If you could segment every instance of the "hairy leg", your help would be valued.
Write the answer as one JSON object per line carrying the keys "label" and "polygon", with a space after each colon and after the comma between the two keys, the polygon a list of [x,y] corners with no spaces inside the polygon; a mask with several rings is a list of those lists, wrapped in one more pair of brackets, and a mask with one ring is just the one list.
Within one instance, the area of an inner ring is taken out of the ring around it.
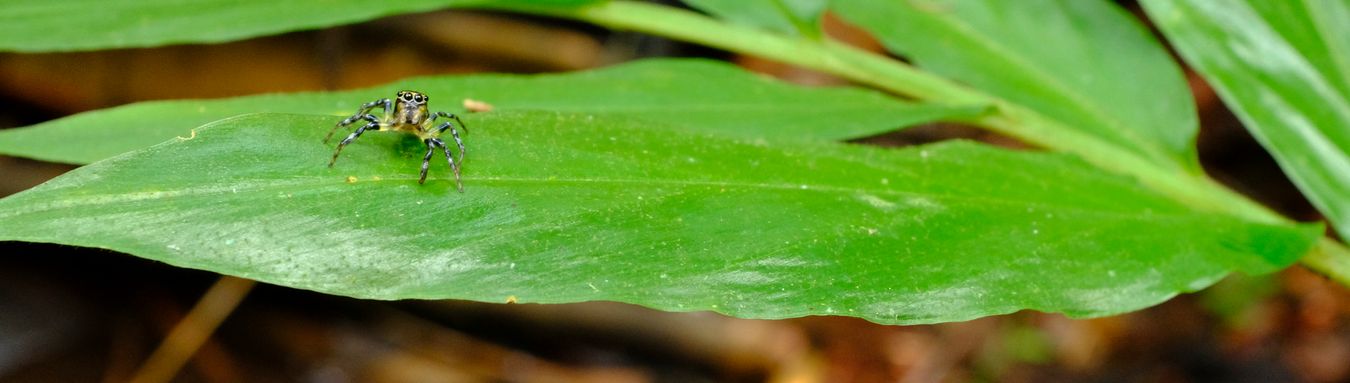
{"label": "hairy leg", "polygon": [[423,159],[420,173],[419,184],[424,184],[427,174],[429,167],[429,163],[430,159],[435,152],[436,147],[432,140],[428,139],[423,142],[427,145],[428,150]]}
{"label": "hairy leg", "polygon": [[436,138],[433,138],[429,140],[441,148],[445,155],[448,163],[454,173],[457,190],[462,193],[464,189],[462,185],[460,165],[456,163],[447,145],[442,141]]}
{"label": "hairy leg", "polygon": [[387,116],[392,108],[392,101],[386,97],[381,99],[365,103],[360,107],[356,113],[340,122],[330,131],[323,141],[325,143],[329,140],[334,132],[339,128],[349,125],[358,120],[364,119],[373,122],[378,122],[378,119],[369,113],[375,106],[383,106],[383,116]]}
{"label": "hairy leg", "polygon": [[370,122],[355,131],[342,141],[338,145],[334,154],[328,165],[329,167],[333,166],[343,148],[357,138],[368,129],[374,127],[377,131],[380,126],[378,122]]}

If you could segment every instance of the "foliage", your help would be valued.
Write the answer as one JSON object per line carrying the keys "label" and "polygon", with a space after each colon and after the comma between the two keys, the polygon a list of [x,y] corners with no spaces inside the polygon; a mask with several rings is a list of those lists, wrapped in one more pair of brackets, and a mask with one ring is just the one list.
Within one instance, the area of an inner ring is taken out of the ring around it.
{"label": "foliage", "polygon": [[[727,67],[697,62],[657,61],[589,73],[525,78],[484,76],[415,79],[367,90],[141,104],[86,114],[0,135],[0,151],[62,161],[91,161],[127,151],[0,201],[0,238],[109,248],[171,263],[337,294],[375,298],[452,298],[497,301],[561,302],[616,300],[672,310],[712,310],[743,317],[770,318],[816,314],[852,315],[888,324],[948,321],[1028,309],[1092,316],[1130,311],[1211,284],[1230,272],[1263,273],[1285,267],[1307,253],[1310,265],[1347,282],[1349,257],[1341,245],[1318,237],[1319,226],[1295,224],[1207,179],[1195,161],[1195,118],[1177,65],[1130,15],[1104,1],[1031,0],[1013,5],[997,0],[862,1],[690,0],[725,21],[660,5],[631,2],[455,2],[582,20],[614,28],[639,30],[763,56],[836,74],[911,99],[908,103],[858,89],[804,89],[748,77]],[[421,144],[399,136],[368,132],[330,170],[317,136],[357,103],[415,85],[441,100],[482,99],[502,106],[501,111],[468,116],[470,151],[463,194],[452,192],[443,166],[424,187],[413,182]],[[1051,152],[1014,152],[971,143],[947,143],[895,150],[825,142],[933,120],[955,120],[1010,134]],[[915,66],[842,45],[819,32],[819,19],[827,9],[868,30]],[[1290,136],[1301,120],[1328,129],[1313,97],[1286,97],[1294,106],[1274,119],[1253,118],[1270,137]],[[1293,56],[1306,55],[1322,75],[1344,73],[1344,49],[1309,50],[1289,31],[1277,28]],[[89,147],[90,155],[70,155],[70,142],[102,125],[134,140]],[[218,24],[234,15],[179,12],[140,30],[161,33],[174,23]],[[1218,69],[1241,74],[1219,81],[1236,89],[1282,78],[1250,74],[1277,64]],[[1164,29],[1183,40],[1236,38],[1201,22],[1199,38],[1164,22]],[[262,33],[316,27],[314,19],[277,17]],[[240,38],[187,31],[144,44]],[[1331,134],[1299,136],[1304,146],[1344,148]],[[81,49],[125,46],[92,39],[42,49]],[[1345,150],[1328,150],[1297,158],[1333,165]],[[398,5],[378,3],[368,15],[406,12]],[[6,32],[33,34],[41,16]],[[1148,5],[1156,18],[1178,14],[1155,1]],[[1224,52],[1201,53],[1181,42],[1189,57],[1220,58]],[[1310,15],[1267,10],[1265,19]],[[241,15],[276,5],[239,5]],[[85,34],[102,37],[99,23],[89,23]],[[142,1],[133,6],[154,8],[171,2]],[[1276,153],[1297,151],[1298,146],[1274,145]],[[270,110],[310,115],[246,114]],[[1314,193],[1338,194],[1335,184]]]}
{"label": "foliage", "polygon": [[896,150],[827,143],[764,143],[661,126],[647,121],[576,114],[504,112],[475,116],[464,194],[457,193],[443,162],[424,187],[415,183],[423,145],[406,135],[369,133],[344,153],[333,170],[322,166],[331,150],[316,138],[336,118],[304,115],[249,114],[209,124],[190,139],[174,140],[82,168],[0,202],[0,231],[4,238],[108,248],[188,267],[213,270],[279,284],[365,298],[462,298],[488,301],[551,302],[618,300],[671,310],[713,310],[744,317],[773,318],[814,314],[848,314],[888,324],[959,320],[1029,308],[1080,315],[1104,315],[1143,306],[1212,283],[1232,269],[1261,273],[1283,267],[1302,253],[1318,229],[1254,224],[1196,212],[1143,189],[1127,179],[1105,175],[1065,155],[1011,152],[965,142]]}
{"label": "foliage", "polygon": [[844,88],[803,88],[755,76],[727,64],[697,60],[648,60],[599,70],[556,75],[524,76],[499,74],[414,78],[372,88],[348,91],[264,95],[214,100],[178,100],[145,102],[75,115],[30,127],[0,131],[0,152],[52,161],[81,164],[89,163],[181,136],[189,136],[192,128],[234,115],[265,112],[322,114],[347,117],[365,102],[394,95],[399,89],[416,89],[435,96],[431,109],[457,111],[463,99],[487,102],[497,111],[538,110],[599,114],[638,118],[686,127],[692,130],[730,133],[749,138],[832,140],[858,138],[921,122],[976,116],[984,110],[980,106],[958,107],[910,103],[865,90]]}
{"label": "foliage", "polygon": [[428,11],[444,7],[523,7],[537,9],[573,7],[598,2],[598,0],[404,0],[398,1],[364,0],[332,1],[316,0],[264,1],[241,3],[233,0],[151,1],[125,0],[6,0],[0,9],[0,50],[26,52],[66,51],[155,46],[180,43],[209,43],[229,41],[290,31],[320,28],[363,21],[394,14]]}
{"label": "foliage", "polygon": [[1242,119],[1249,130],[1277,159],[1287,174],[1336,227],[1343,238],[1350,236],[1350,155],[1350,62],[1350,3],[1343,1],[1302,0],[1273,2],[1248,0],[1221,4],[1197,0],[1180,1],[1145,1],[1146,8],[1183,54],[1216,88]]}

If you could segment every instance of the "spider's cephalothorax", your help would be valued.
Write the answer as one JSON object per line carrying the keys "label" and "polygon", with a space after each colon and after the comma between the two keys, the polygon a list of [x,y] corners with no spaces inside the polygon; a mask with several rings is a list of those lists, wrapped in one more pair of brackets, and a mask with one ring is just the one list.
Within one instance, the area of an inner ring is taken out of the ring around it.
{"label": "spider's cephalothorax", "polygon": [[[366,103],[361,106],[357,113],[339,122],[324,139],[325,144],[337,129],[350,125],[358,121],[365,121],[364,125],[357,129],[338,144],[337,148],[329,164],[331,168],[343,148],[368,130],[392,130],[413,133],[427,145],[428,151],[423,159],[419,183],[425,182],[430,160],[438,147],[443,151],[455,177],[457,189],[462,192],[463,188],[460,178],[460,167],[464,160],[465,149],[455,125],[448,120],[436,125],[436,118],[443,117],[454,120],[467,134],[467,128],[456,115],[444,112],[429,112],[427,106],[430,98],[418,91],[399,91],[395,100],[386,98]],[[448,128],[459,150],[459,163],[455,161],[449,148],[439,137]],[[376,117],[369,112],[377,106],[383,106],[383,113],[381,117]]]}

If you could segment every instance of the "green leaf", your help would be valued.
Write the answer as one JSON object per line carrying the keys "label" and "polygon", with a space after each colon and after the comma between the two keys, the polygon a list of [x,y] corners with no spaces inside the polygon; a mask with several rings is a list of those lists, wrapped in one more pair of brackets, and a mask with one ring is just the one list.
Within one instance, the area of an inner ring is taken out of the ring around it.
{"label": "green leaf", "polygon": [[1232,270],[1255,273],[1281,269],[1305,252],[1319,233],[1319,227],[1257,224],[1226,216],[1199,213],[1065,155],[1010,151],[962,142],[897,150],[824,142],[771,142],[689,131],[634,119],[551,112],[504,112],[469,116],[463,193],[457,193],[446,165],[437,160],[425,186],[416,182],[423,146],[413,136],[372,131],[346,149],[334,168],[324,167],[333,148],[318,142],[337,117],[254,113],[213,123],[190,139],[178,139],[80,168],[40,186],[0,200],[0,238],[106,248],[161,261],[305,289],[364,298],[440,298],[532,302],[622,301],[673,311],[711,310],[749,319],[828,314],[856,316],[883,323],[918,323],[959,320],[1026,309],[1092,316],[1130,311],[1210,284]]}
{"label": "green leaf", "polygon": [[88,50],[155,46],[185,43],[215,43],[298,30],[313,29],[364,21],[395,14],[431,11],[439,8],[472,6],[476,7],[545,9],[574,7],[597,3],[604,0],[402,0],[398,1],[366,0],[335,1],[327,0],[252,1],[217,0],[7,0],[0,3],[0,51],[38,52]]}
{"label": "green leaf", "polygon": [[828,6],[829,0],[683,0],[689,5],[735,23],[753,26],[776,32],[813,38],[819,38],[821,34],[820,26],[821,18]]}
{"label": "green leaf", "polygon": [[1350,2],[1328,0],[1250,1],[1215,2],[1192,0],[1144,1],[1147,11],[1187,60],[1208,80],[1242,120],[1247,128],[1276,158],[1285,172],[1336,227],[1341,238],[1350,238]]}
{"label": "green leaf", "polygon": [[754,75],[726,63],[698,60],[647,60],[599,70],[557,75],[522,76],[497,74],[416,78],[372,88],[340,92],[265,95],[213,100],[186,100],[146,102],[81,114],[25,128],[0,131],[0,153],[57,162],[87,163],[155,144],[173,137],[190,137],[192,128],[211,121],[240,114],[266,112],[351,115],[362,103],[394,95],[399,89],[418,89],[433,97],[432,110],[460,111],[463,98],[492,103],[497,111],[538,110],[577,112],[643,118],[699,130],[724,132],[757,138],[784,139],[845,139],[870,135],[918,123],[976,115],[984,110],[978,107],[960,108],[907,103],[875,92],[846,88],[810,88],[792,85]]}
{"label": "green leaf", "polygon": [[891,51],[908,57],[924,69],[961,81],[1014,103],[1030,108],[1069,128],[1077,129],[1128,150],[1161,166],[1198,171],[1194,142],[1197,125],[1196,113],[1181,71],[1155,39],[1128,13],[1109,2],[1100,0],[835,0],[831,7],[844,18],[874,33]]}

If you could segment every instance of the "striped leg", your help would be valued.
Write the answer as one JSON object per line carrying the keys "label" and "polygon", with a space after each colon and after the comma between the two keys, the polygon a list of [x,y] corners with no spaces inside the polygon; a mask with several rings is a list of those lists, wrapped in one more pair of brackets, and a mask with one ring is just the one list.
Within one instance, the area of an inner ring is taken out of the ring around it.
{"label": "striped leg", "polygon": [[[462,164],[464,161],[465,151],[465,147],[455,127],[452,123],[447,121],[438,126],[436,130],[438,136],[446,130],[449,129],[459,151],[459,159]],[[443,113],[442,111],[437,113]],[[467,129],[465,129],[465,130],[467,134]]]}
{"label": "striped leg", "polygon": [[326,136],[323,142],[326,143],[337,129],[344,127],[358,120],[364,119],[371,122],[378,122],[378,119],[368,112],[376,106],[383,106],[383,116],[388,116],[392,107],[392,101],[386,97],[382,99],[373,101],[364,104],[359,108],[357,113],[345,119],[337,124]]}
{"label": "striped leg", "polygon": [[372,122],[368,123],[355,131],[342,141],[338,145],[334,154],[328,165],[331,169],[343,148],[361,135],[365,130],[372,128],[379,129],[380,125],[377,120]]}
{"label": "striped leg", "polygon": [[443,112],[435,112],[431,117],[431,121],[435,121],[439,117],[444,117],[452,119],[457,122],[461,129],[464,129],[465,133],[468,134],[467,127],[457,115],[451,113]]}
{"label": "striped leg", "polygon": [[378,124],[379,122],[378,118],[370,114],[362,114],[364,115],[353,116],[338,123],[325,137],[323,141],[326,144],[330,140],[332,136],[338,129],[349,125],[356,120],[364,120],[368,123],[374,123]]}
{"label": "striped leg", "polygon": [[423,141],[427,146],[428,152],[425,154],[421,168],[419,182],[419,184],[424,184],[427,174],[429,167],[429,162],[434,153],[436,148],[434,142],[430,139]]}
{"label": "striped leg", "polygon": [[461,175],[460,166],[454,160],[450,150],[444,142],[437,138],[431,138],[429,141],[437,146],[439,146],[445,155],[448,163],[454,174],[457,190],[462,193],[464,191],[461,179]]}

